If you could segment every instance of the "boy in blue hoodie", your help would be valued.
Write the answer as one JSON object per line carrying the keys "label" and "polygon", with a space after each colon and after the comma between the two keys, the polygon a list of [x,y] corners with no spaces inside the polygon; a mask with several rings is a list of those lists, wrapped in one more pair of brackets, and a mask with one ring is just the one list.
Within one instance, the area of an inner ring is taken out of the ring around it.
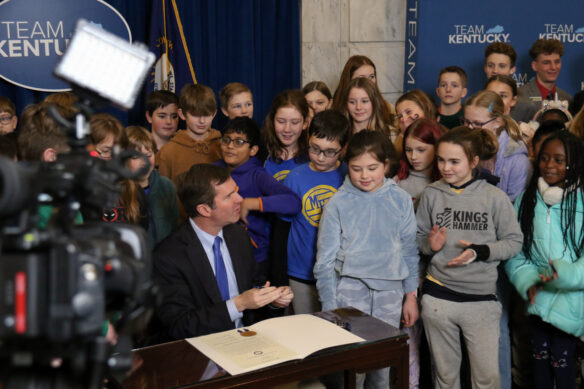
{"label": "boy in blue hoodie", "polygon": [[254,255],[262,274],[267,275],[268,267],[267,255],[269,243],[270,225],[267,213],[276,213],[293,216],[297,214],[301,208],[300,200],[296,194],[275,179],[265,170],[261,161],[256,157],[259,147],[259,129],[253,120],[247,117],[238,117],[229,121],[224,128],[224,134],[220,140],[223,159],[217,162],[218,165],[228,168],[232,177],[238,186],[238,192],[243,198],[240,212],[241,220],[246,224],[254,250]]}

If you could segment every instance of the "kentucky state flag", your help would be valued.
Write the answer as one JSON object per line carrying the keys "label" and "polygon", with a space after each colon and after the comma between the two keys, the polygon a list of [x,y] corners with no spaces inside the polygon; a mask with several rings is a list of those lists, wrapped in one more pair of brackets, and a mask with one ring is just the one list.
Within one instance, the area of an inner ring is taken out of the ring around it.
{"label": "kentucky state flag", "polygon": [[178,94],[184,85],[190,83],[196,83],[195,75],[175,0],[154,0],[152,9],[150,37],[150,49],[157,57],[148,80],[147,87],[147,93],[156,90],[168,90]]}

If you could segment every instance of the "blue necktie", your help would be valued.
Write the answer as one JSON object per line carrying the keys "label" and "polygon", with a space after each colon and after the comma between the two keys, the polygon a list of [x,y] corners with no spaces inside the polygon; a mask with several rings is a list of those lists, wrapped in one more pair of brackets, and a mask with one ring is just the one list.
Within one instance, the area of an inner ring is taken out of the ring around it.
{"label": "blue necktie", "polygon": [[221,252],[220,247],[222,239],[218,235],[215,239],[213,246],[213,250],[215,263],[215,273],[217,282],[223,301],[229,300],[230,296],[229,292],[229,288],[225,265]]}

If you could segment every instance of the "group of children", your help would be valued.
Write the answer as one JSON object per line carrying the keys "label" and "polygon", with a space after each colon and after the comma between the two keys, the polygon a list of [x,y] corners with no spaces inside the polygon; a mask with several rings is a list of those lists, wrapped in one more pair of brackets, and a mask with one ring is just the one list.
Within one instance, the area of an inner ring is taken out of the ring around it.
{"label": "group of children", "polygon": [[[534,354],[534,387],[567,388],[575,386],[575,355],[578,336],[584,335],[584,272],[579,261],[584,252],[583,212],[584,152],[582,140],[565,129],[564,123],[544,120],[535,134],[527,132],[509,115],[517,100],[517,86],[511,77],[495,73],[482,90],[466,99],[466,72],[454,65],[440,71],[437,91],[440,107],[420,89],[404,93],[394,106],[383,99],[377,85],[376,67],[368,57],[352,56],[346,64],[334,96],[323,82],[315,81],[298,90],[287,90],[275,96],[261,131],[253,120],[253,94],[243,83],[230,83],[219,92],[222,113],[230,119],[221,132],[211,127],[217,111],[215,95],[209,86],[187,84],[178,95],[160,90],[148,95],[145,114],[151,131],[137,125],[124,128],[112,115],[98,114],[91,118],[92,155],[108,161],[122,149],[138,151],[125,162],[130,171],[142,170],[146,159],[151,167],[137,178],[123,180],[118,208],[103,211],[102,220],[141,224],[147,231],[152,247],[171,233],[185,216],[174,190],[179,176],[196,163],[213,163],[229,169],[243,199],[239,218],[248,231],[260,272],[276,286],[287,282],[294,292],[293,313],[308,313],[351,305],[396,327],[410,329],[410,387],[418,387],[420,333],[424,331],[432,358],[433,382],[436,388],[455,388],[461,386],[462,343],[467,349],[473,388],[511,387],[511,353],[507,304],[511,283],[527,303]],[[46,115],[47,101],[27,108],[22,114],[18,145],[22,159],[52,161],[67,149],[66,140]],[[13,106],[0,97],[0,128],[3,134],[13,132],[18,122]],[[388,387],[390,378],[386,369],[358,378],[367,387]],[[72,117],[75,108],[58,104],[64,116]],[[185,122],[187,128],[177,131],[179,118]]]}

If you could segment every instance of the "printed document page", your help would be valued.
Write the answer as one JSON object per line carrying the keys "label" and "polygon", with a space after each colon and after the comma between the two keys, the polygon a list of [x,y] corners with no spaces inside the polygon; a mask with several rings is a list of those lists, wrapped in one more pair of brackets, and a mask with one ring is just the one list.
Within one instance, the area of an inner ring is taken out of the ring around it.
{"label": "printed document page", "polygon": [[193,346],[232,375],[239,374],[284,362],[296,359],[302,359],[315,352],[326,348],[365,341],[365,340],[328,321],[309,314],[303,314],[276,318],[262,321],[251,326],[193,338],[185,339]]}

